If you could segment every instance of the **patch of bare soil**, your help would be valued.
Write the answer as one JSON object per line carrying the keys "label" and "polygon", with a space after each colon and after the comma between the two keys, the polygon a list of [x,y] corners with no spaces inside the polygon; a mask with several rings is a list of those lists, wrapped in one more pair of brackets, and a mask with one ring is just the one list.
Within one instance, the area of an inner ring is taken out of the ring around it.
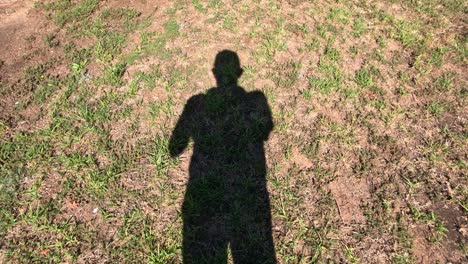
{"label": "patch of bare soil", "polygon": [[447,229],[446,238],[441,244],[431,243],[426,239],[431,235],[426,228],[419,226],[414,227],[412,231],[413,231],[415,237],[414,244],[414,254],[417,263],[434,263],[439,262],[441,263],[447,261],[453,263],[463,263],[464,258],[457,249],[460,243],[466,242],[468,238],[468,234],[466,232],[468,219],[466,214],[463,213],[458,207],[444,204],[435,204],[434,209],[436,215],[440,216],[445,228]]}
{"label": "patch of bare soil", "polygon": [[333,195],[337,205],[341,219],[344,224],[350,224],[354,223],[361,224],[366,222],[366,219],[361,209],[361,202],[362,200],[370,198],[370,195],[366,179],[361,178],[361,179],[340,177],[332,181],[329,185],[330,190]]}
{"label": "patch of bare soil", "polygon": [[[32,128],[38,119],[41,107],[32,105],[22,110],[19,115],[15,112],[16,107],[27,97],[31,95],[22,91],[21,87],[15,87],[21,82],[25,69],[31,66],[48,62],[53,58],[59,57],[61,53],[60,47],[50,48],[46,46],[45,36],[52,34],[57,31],[56,27],[46,19],[44,15],[34,8],[34,1],[30,0],[23,1],[9,0],[0,0],[0,48],[0,91],[3,95],[0,98],[0,119],[4,120],[12,124],[21,125],[20,130],[26,130]],[[59,64],[51,70],[54,75],[59,75],[63,71]],[[10,91],[6,89],[14,89],[14,93]]]}
{"label": "patch of bare soil", "polygon": [[39,191],[41,196],[44,200],[55,199],[56,199],[57,195],[63,190],[62,182],[63,184],[64,179],[63,175],[56,171],[51,171],[48,175],[48,176],[44,178],[44,181],[41,186]]}
{"label": "patch of bare soil", "polygon": [[0,48],[0,58],[2,67],[0,69],[1,73],[0,77],[1,81],[12,80],[24,71],[22,70],[33,61],[42,61],[44,57],[34,58],[34,51],[39,47],[43,46],[44,42],[43,37],[45,33],[53,30],[51,25],[45,19],[45,18],[34,9],[34,1],[30,0],[21,1],[13,0],[0,0]]}
{"label": "patch of bare soil", "polygon": [[78,202],[74,200],[66,198],[63,203],[56,221],[61,221],[64,219],[72,219],[78,223],[86,225],[91,230],[96,233],[99,239],[107,240],[107,241],[112,239],[116,233],[118,228],[122,224],[114,219],[110,220],[105,219],[102,215],[98,206],[90,203],[86,203]]}
{"label": "patch of bare soil", "polygon": [[417,263],[443,263],[445,260],[444,256],[440,253],[440,249],[438,250],[437,246],[429,244],[425,236],[428,236],[427,232],[424,228],[420,227],[416,227],[413,231],[414,235],[414,241],[413,252]]}
{"label": "patch of bare soil", "polygon": [[309,159],[308,159],[306,155],[302,154],[299,150],[295,149],[292,151],[293,159],[294,163],[300,168],[305,170],[313,167],[313,162]]}

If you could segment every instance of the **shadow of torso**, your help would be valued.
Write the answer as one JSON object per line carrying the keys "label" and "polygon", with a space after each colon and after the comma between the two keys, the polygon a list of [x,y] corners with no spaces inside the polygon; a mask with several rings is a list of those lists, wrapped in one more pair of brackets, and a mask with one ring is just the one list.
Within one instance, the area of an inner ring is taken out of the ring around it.
{"label": "shadow of torso", "polygon": [[194,140],[194,152],[192,156],[189,170],[190,174],[182,208],[184,223],[184,246],[183,251],[185,263],[227,262],[227,246],[230,245],[234,263],[275,263],[275,258],[271,230],[271,219],[268,192],[266,188],[266,166],[263,142],[267,140],[269,134],[273,127],[271,113],[264,95],[258,91],[248,93],[241,87],[235,86],[228,88],[212,88],[204,94],[194,96],[188,102],[172,136],[171,143],[171,154],[179,154],[187,144],[189,137]]}

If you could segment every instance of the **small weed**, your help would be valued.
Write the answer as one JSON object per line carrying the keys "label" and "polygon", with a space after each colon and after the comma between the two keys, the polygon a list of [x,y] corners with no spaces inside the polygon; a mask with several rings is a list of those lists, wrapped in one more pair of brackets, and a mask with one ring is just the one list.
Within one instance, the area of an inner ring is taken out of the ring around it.
{"label": "small weed", "polygon": [[410,75],[406,72],[398,72],[398,77],[403,84],[405,84],[409,83],[411,79]]}
{"label": "small weed", "polygon": [[359,263],[359,259],[355,256],[354,251],[354,249],[349,247],[346,244],[345,246],[345,255],[350,263]]}
{"label": "small weed", "polygon": [[318,39],[316,38],[311,38],[313,39],[309,42],[305,44],[306,47],[308,51],[314,51],[319,49],[320,45],[320,43]]}
{"label": "small weed", "polygon": [[56,91],[59,89],[59,83],[58,81],[54,79],[49,79],[51,80],[47,80],[44,84],[38,85],[36,90],[34,94],[34,96],[39,103],[45,103],[50,96]]}
{"label": "small weed", "polygon": [[206,11],[203,6],[200,2],[199,0],[192,0],[192,2],[195,7],[199,12],[203,13],[207,12]]}
{"label": "small weed", "polygon": [[55,35],[53,34],[48,34],[45,39],[46,45],[50,48],[51,48],[55,47],[59,45],[59,41],[57,40]]}
{"label": "small weed", "polygon": [[455,74],[451,73],[444,73],[443,75],[436,79],[435,84],[436,82],[436,87],[441,91],[447,92],[448,91],[452,88],[454,79],[455,79]]}
{"label": "small weed", "polygon": [[149,111],[150,115],[154,118],[159,116],[161,113],[170,114],[172,110],[173,104],[172,98],[162,102],[153,103],[149,104]]}
{"label": "small weed", "polygon": [[365,23],[363,19],[355,19],[353,25],[353,31],[352,35],[355,37],[361,37],[367,31]]}
{"label": "small weed", "polygon": [[338,84],[334,80],[318,78],[311,78],[309,81],[309,83],[312,89],[317,91],[323,94],[330,94],[334,89],[338,87]]}
{"label": "small weed", "polygon": [[416,186],[417,188],[418,183],[416,182],[414,182],[410,179],[404,176],[401,177],[403,177],[405,181],[408,186],[408,190],[410,194],[413,194],[415,191]]}
{"label": "small weed", "polygon": [[262,52],[261,50],[261,54],[265,59],[266,57],[267,61],[271,60],[277,52],[284,50],[286,47],[284,42],[280,36],[274,32],[271,32],[266,34],[262,35],[263,40],[261,44]]}
{"label": "small weed", "polygon": [[122,63],[117,64],[107,68],[104,73],[103,80],[102,78],[103,83],[108,84],[114,86],[121,86],[123,83],[122,77],[126,70],[126,65]]}
{"label": "small weed", "polygon": [[457,57],[459,62],[466,62],[466,61],[468,57],[468,38],[464,37],[465,38],[461,37],[463,38],[458,38],[458,39],[454,41],[453,47],[455,51],[456,51],[458,55]]}
{"label": "small weed", "polygon": [[337,8],[331,8],[329,13],[328,14],[327,18],[344,24],[348,23],[348,18],[349,14],[345,10]]}
{"label": "small weed", "polygon": [[395,30],[396,31],[392,33],[392,35],[395,39],[399,41],[405,46],[409,47],[413,47],[418,44],[419,44],[421,40],[418,34],[417,35],[418,29],[418,25],[414,23],[407,21],[402,20],[400,21],[396,21],[394,24]]}
{"label": "small weed", "polygon": [[345,96],[346,98],[351,99],[357,98],[359,94],[359,90],[355,88],[351,87],[345,87],[347,88],[342,88],[341,91]]}
{"label": "small weed", "polygon": [[375,69],[374,71],[372,67],[369,68],[367,67],[357,70],[355,76],[355,82],[359,85],[363,87],[369,87],[373,85],[374,85],[375,79]]}
{"label": "small weed", "polygon": [[311,89],[306,89],[306,90],[302,92],[302,96],[303,95],[305,99],[310,100],[312,97],[312,93]]}
{"label": "small weed", "polygon": [[334,61],[338,61],[341,57],[340,52],[334,48],[332,47],[327,47],[325,50],[325,55],[329,60]]}
{"label": "small weed", "polygon": [[235,31],[236,29],[236,17],[232,15],[229,14],[225,16],[223,22],[223,28],[224,28],[231,31]]}
{"label": "small weed", "polygon": [[446,109],[445,105],[435,101],[433,101],[427,105],[427,109],[431,114],[435,116],[439,116],[446,111]]}
{"label": "small weed", "polygon": [[52,16],[57,25],[61,27],[65,26],[68,23],[75,21],[83,21],[88,17],[98,8],[99,2],[98,0],[84,0],[77,3],[74,3],[68,0],[62,0],[56,1],[46,4],[39,4],[39,7],[46,9],[44,10],[55,12]]}
{"label": "small weed", "polygon": [[95,55],[98,60],[102,62],[107,62],[105,63],[111,62],[124,46],[126,40],[124,36],[118,33],[109,33],[100,38],[95,45],[94,50]]}
{"label": "small weed", "polygon": [[437,48],[431,52],[431,55],[430,62],[436,66],[439,67],[443,64],[443,59],[444,55],[448,52],[448,49],[444,47],[439,47]]}
{"label": "small weed", "polygon": [[396,254],[393,256],[392,257],[392,263],[399,264],[409,264],[414,263],[413,258],[407,253],[403,253],[405,254]]}
{"label": "small weed", "polygon": [[178,21],[167,21],[169,22],[165,22],[163,25],[165,32],[165,37],[169,39],[171,39],[178,36],[179,34],[179,26],[177,22]]}
{"label": "small weed", "polygon": [[387,47],[388,43],[388,40],[383,36],[378,36],[376,39],[376,41],[380,48],[384,48]]}
{"label": "small weed", "polygon": [[434,225],[432,234],[431,235],[429,238],[429,241],[434,244],[440,244],[447,236],[448,231],[443,222],[439,220],[437,220]]}
{"label": "small weed", "polygon": [[380,110],[382,110],[386,108],[386,104],[385,101],[377,99],[372,99],[374,100],[370,100],[369,103],[371,105],[377,109]]}

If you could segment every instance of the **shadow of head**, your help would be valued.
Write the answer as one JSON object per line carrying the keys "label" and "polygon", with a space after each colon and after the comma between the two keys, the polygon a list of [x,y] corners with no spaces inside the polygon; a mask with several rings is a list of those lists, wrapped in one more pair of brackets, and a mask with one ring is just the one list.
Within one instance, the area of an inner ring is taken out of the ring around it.
{"label": "shadow of head", "polygon": [[237,85],[237,81],[240,77],[242,75],[243,71],[240,66],[240,60],[238,56],[235,52],[228,50],[223,50],[217,54],[215,59],[214,66],[212,70],[217,82],[217,87],[224,87],[232,85]]}

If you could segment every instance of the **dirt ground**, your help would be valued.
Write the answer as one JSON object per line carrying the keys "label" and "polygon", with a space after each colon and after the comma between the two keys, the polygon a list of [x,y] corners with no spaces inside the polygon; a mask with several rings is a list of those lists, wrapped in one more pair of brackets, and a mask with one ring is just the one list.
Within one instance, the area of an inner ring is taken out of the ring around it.
{"label": "dirt ground", "polygon": [[[468,257],[467,103],[467,26],[467,4],[462,1],[324,1],[267,1],[263,0],[233,1],[206,0],[180,1],[102,1],[92,0],[24,1],[0,0],[0,82],[0,263],[49,262],[107,263],[114,262],[182,263],[184,254],[184,222],[194,143],[188,143],[186,151],[174,158],[169,147],[171,136],[189,98],[217,85],[213,72],[215,56],[222,50],[236,51],[243,71],[238,83],[248,92],[260,91],[269,106],[274,126],[263,146],[266,164],[265,185],[271,216],[271,231],[277,263],[467,263]],[[209,183],[199,188],[207,192],[199,206],[206,209],[214,187]],[[238,253],[232,248],[224,252],[230,264]],[[235,162],[222,165],[230,171],[243,171]],[[201,164],[211,164],[202,158]]]}
{"label": "dirt ground", "polygon": [[0,45],[4,47],[1,51],[0,55],[2,59],[2,78],[12,81],[15,77],[18,78],[26,66],[30,61],[28,57],[33,49],[35,49],[42,44],[41,38],[47,29],[47,21],[44,17],[33,10],[34,5],[34,1],[2,1],[0,4],[0,16],[2,22],[0,26],[2,36],[0,39]]}

